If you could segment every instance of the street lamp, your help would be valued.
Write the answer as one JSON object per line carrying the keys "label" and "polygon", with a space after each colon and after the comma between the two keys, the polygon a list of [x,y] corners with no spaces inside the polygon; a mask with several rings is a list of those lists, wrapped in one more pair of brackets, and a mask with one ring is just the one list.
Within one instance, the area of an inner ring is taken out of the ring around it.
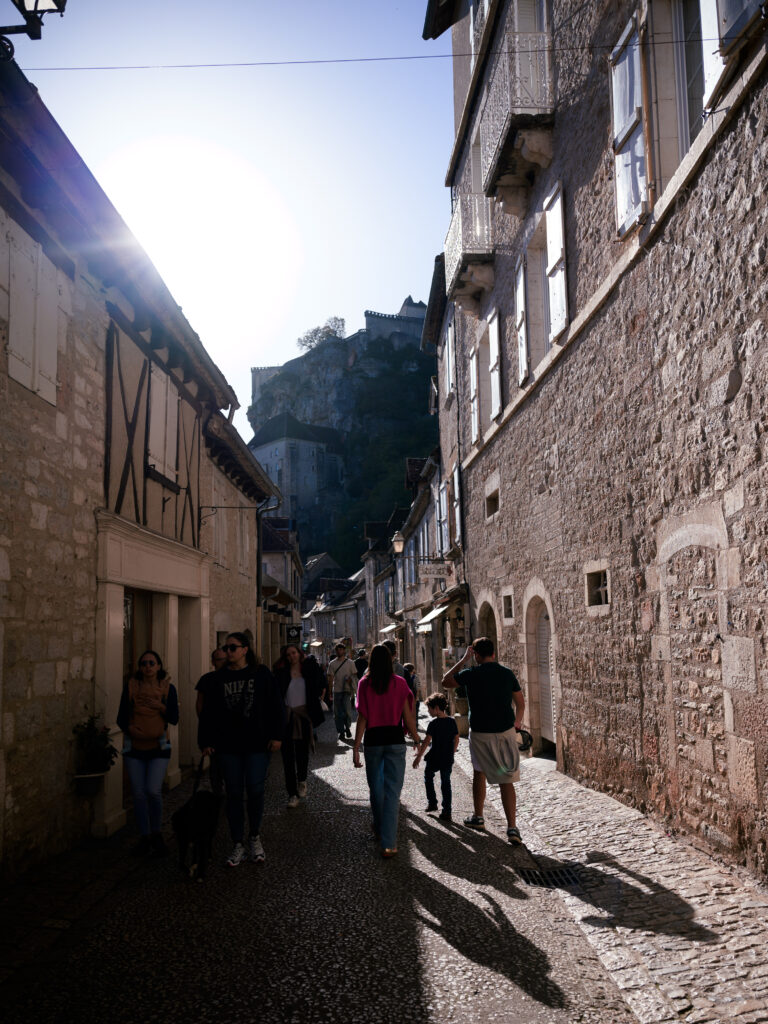
{"label": "street lamp", "polygon": [[24,24],[15,26],[0,26],[0,60],[9,61],[14,57],[14,48],[12,42],[6,36],[17,34],[25,34],[31,39],[36,40],[41,38],[43,20],[43,16],[48,13],[56,13],[63,15],[68,0],[10,0],[13,5],[24,19]]}
{"label": "street lamp", "polygon": [[405,538],[402,532],[398,530],[391,539],[393,550],[396,555],[402,555],[405,547]]}

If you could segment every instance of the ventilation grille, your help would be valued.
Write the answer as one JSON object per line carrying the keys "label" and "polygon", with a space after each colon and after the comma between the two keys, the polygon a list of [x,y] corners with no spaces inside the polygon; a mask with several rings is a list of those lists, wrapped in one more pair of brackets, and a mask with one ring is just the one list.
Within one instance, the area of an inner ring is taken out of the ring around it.
{"label": "ventilation grille", "polygon": [[530,886],[548,888],[572,888],[581,886],[580,870],[581,866],[578,862],[562,863],[556,867],[544,868],[517,868],[517,872],[525,883]]}

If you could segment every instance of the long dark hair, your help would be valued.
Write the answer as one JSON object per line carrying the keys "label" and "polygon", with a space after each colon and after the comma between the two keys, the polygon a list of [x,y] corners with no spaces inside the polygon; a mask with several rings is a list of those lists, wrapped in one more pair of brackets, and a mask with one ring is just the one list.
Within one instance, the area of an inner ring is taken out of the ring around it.
{"label": "long dark hair", "polygon": [[366,675],[374,692],[380,695],[387,692],[393,672],[393,662],[391,652],[382,644],[375,644],[371,651]]}
{"label": "long dark hair", "polygon": [[137,660],[137,668],[133,678],[140,680],[144,679],[139,665],[146,655],[152,655],[156,660],[158,667],[157,676],[158,680],[163,680],[166,678],[167,674],[163,667],[162,659],[160,657],[158,653],[152,650],[145,650],[139,657]]}
{"label": "long dark hair", "polygon": [[233,639],[239,644],[247,649],[246,658],[247,665],[252,668],[258,666],[258,659],[252,648],[250,639],[245,633],[239,632],[230,632],[227,636],[227,641]]}

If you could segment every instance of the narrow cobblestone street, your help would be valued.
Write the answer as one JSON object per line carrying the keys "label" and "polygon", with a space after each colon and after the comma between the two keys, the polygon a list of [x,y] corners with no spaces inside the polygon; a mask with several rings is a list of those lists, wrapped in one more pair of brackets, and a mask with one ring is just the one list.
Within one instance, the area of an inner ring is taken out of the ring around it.
{"label": "narrow cobblestone street", "polygon": [[[246,863],[234,871],[221,866],[229,843],[221,821],[215,863],[205,884],[187,883],[173,860],[137,863],[127,854],[134,837],[129,829],[102,844],[93,843],[2,891],[1,1002],[5,1021],[196,1021],[221,1023],[268,1019],[288,1022],[546,1022],[755,1022],[768,1020],[768,895],[758,885],[662,833],[639,814],[556,773],[551,760],[525,760],[519,792],[519,823],[528,849],[509,848],[497,799],[487,804],[487,835],[424,814],[423,772],[407,769],[397,860],[381,861],[370,838],[365,774],[352,768],[351,744],[337,744],[331,723],[326,723],[311,768],[308,800],[297,810],[286,810],[280,761],[273,760],[263,830],[268,864],[262,869]],[[462,741],[454,774],[454,820],[472,810],[468,746]],[[188,781],[166,802],[169,814],[189,793]]]}

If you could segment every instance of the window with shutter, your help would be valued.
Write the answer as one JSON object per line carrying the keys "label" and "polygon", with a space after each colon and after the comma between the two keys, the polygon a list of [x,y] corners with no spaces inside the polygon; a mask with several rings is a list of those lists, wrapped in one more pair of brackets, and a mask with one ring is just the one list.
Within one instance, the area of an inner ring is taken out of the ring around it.
{"label": "window with shutter", "polygon": [[452,320],[448,323],[446,331],[443,355],[444,383],[444,395],[447,400],[451,396],[455,388],[454,365],[455,341],[455,332],[454,321]]}
{"label": "window with shutter", "polygon": [[449,505],[448,498],[448,484],[444,481],[440,486],[439,494],[440,514],[441,552],[443,554],[447,553],[450,548],[450,527],[448,515],[448,509]]}
{"label": "window with shutter", "polygon": [[151,369],[148,447],[148,463],[158,473],[175,484],[177,475],[178,406],[179,402],[177,389],[169,376],[161,367],[153,363]]}
{"label": "window with shutter", "polygon": [[518,381],[521,386],[526,382],[529,373],[525,291],[525,268],[524,261],[520,259],[515,272],[515,322],[518,344]]}
{"label": "window with shutter", "polygon": [[478,389],[479,367],[479,353],[475,347],[470,352],[469,358],[470,362],[470,410],[471,432],[471,442],[474,443],[479,439],[479,393]]}
{"label": "window with shutter", "polygon": [[647,211],[648,197],[646,146],[643,124],[642,95],[642,72],[639,34],[635,17],[632,17],[610,58],[614,156],[615,162],[615,193],[618,231],[622,235],[638,222]]}
{"label": "window with shutter", "polygon": [[502,411],[499,322],[497,311],[495,309],[488,317],[489,361],[490,389],[490,417],[494,420]]}
{"label": "window with shutter", "polygon": [[35,242],[18,226],[14,226],[8,237],[10,248],[8,338],[8,376],[55,407],[57,400],[58,322],[59,294],[56,268],[43,252],[41,246]]}
{"label": "window with shutter", "polygon": [[566,264],[565,253],[563,203],[561,188],[559,184],[544,202],[546,222],[546,248],[547,256],[546,269],[548,292],[549,316],[549,332],[548,339],[550,344],[562,334],[567,325]]}
{"label": "window with shutter", "polygon": [[460,482],[460,469],[458,463],[454,466],[453,475],[453,486],[452,490],[453,508],[453,521],[454,537],[458,545],[462,544],[461,521],[461,505]]}

